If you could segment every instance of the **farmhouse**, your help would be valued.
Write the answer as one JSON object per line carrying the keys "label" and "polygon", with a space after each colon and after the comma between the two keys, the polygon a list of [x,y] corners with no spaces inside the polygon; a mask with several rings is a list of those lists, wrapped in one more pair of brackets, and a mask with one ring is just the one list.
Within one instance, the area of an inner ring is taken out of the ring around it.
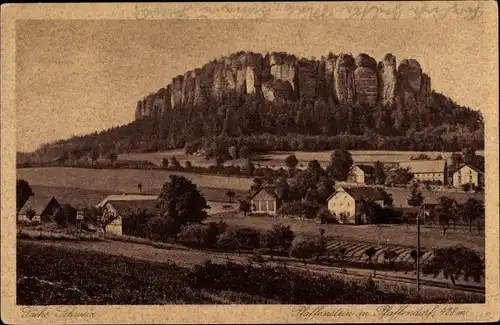
{"label": "farmhouse", "polygon": [[250,201],[251,205],[251,213],[265,213],[273,215],[276,215],[276,211],[279,209],[280,201],[275,192],[273,187],[264,187],[259,191],[252,196]]}
{"label": "farmhouse", "polygon": [[389,195],[383,190],[375,187],[339,187],[327,200],[327,206],[329,211],[342,223],[361,224],[366,222],[363,210],[363,205],[365,201],[372,201],[383,207],[384,205],[384,199],[385,195]]}
{"label": "farmhouse", "polygon": [[142,211],[153,214],[158,211],[158,196],[152,195],[147,196],[145,195],[141,196],[137,195],[112,195],[104,200],[101,206],[102,201],[98,206],[103,207],[104,211],[104,216],[116,216],[116,219],[106,227],[106,232],[120,235],[124,234],[129,235],[134,233],[134,224],[130,217],[130,213]]}
{"label": "farmhouse", "polygon": [[[31,196],[26,202],[20,210],[18,214],[18,221],[50,221],[57,213],[61,207],[58,201],[52,196]],[[35,212],[32,220],[28,216],[28,211],[32,209]]]}
{"label": "farmhouse", "polygon": [[410,172],[414,174],[414,180],[437,182],[446,185],[447,183],[447,165],[446,160],[442,160],[416,160],[404,162],[400,162],[399,165],[400,168],[409,168]]}
{"label": "farmhouse", "polygon": [[370,165],[362,164],[355,164],[357,165],[353,165],[349,171],[347,181],[350,182],[364,184],[370,184],[374,182],[375,175],[374,174],[374,167]]}
{"label": "farmhouse", "polygon": [[452,177],[453,181],[453,187],[459,187],[465,184],[472,184],[473,187],[484,186],[484,171],[483,171],[476,167],[471,165],[462,165],[459,169],[454,172]]}

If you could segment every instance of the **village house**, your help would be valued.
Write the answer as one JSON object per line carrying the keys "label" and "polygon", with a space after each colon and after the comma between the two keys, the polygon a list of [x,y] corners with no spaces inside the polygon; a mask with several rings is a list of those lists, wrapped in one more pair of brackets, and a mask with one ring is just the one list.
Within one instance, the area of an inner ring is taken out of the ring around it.
{"label": "village house", "polygon": [[270,187],[264,187],[259,191],[252,196],[250,201],[251,207],[251,213],[266,213],[272,215],[276,215],[278,208],[279,210],[280,201],[275,193],[274,188]]}
{"label": "village house", "polygon": [[120,195],[110,195],[98,204],[97,207],[102,207],[104,210],[104,216],[109,215],[116,216],[115,220],[105,227],[106,232],[118,235],[125,235],[133,233],[133,229],[130,229],[129,214],[139,211],[144,211],[150,213],[154,213],[158,211],[158,195],[147,195],[125,194]]}
{"label": "village house", "polygon": [[[61,207],[58,201],[52,196],[30,196],[26,203],[22,207],[18,213],[18,221],[33,221],[37,222],[46,221],[51,221],[56,215],[59,211]],[[34,211],[34,215],[32,219],[28,218],[28,214],[29,209]]]}
{"label": "village house", "polygon": [[439,183],[443,185],[447,185],[447,165],[446,160],[415,160],[404,162],[400,162],[399,165],[400,168],[409,168],[411,173],[413,173],[415,179],[423,182],[426,181]]}
{"label": "village house", "polygon": [[470,184],[474,187],[484,187],[484,171],[483,171],[476,167],[471,165],[463,165],[454,172],[452,178],[454,187],[460,187],[465,184]]}
{"label": "village house", "polygon": [[355,164],[357,165],[353,165],[349,171],[347,179],[348,182],[363,184],[371,184],[375,181],[374,168],[373,166],[364,164]]}
{"label": "village house", "polygon": [[361,224],[366,223],[366,217],[364,214],[363,204],[367,201],[371,201],[378,204],[382,207],[385,207],[384,200],[385,195],[388,195],[383,189],[374,187],[339,187],[327,200],[327,207],[331,214],[335,216],[340,223],[357,224]]}

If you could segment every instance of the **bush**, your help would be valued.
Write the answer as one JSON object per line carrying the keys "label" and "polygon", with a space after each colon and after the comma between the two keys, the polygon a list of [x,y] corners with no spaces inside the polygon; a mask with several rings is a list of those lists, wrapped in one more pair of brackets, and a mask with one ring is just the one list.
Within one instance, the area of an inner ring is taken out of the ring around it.
{"label": "bush", "polygon": [[177,236],[177,240],[183,243],[191,244],[195,243],[199,246],[203,245],[203,240],[206,235],[208,227],[207,225],[199,224],[191,224],[182,228],[180,232]]}
{"label": "bush", "polygon": [[227,229],[220,237],[218,243],[222,246],[231,249],[235,249],[239,254],[242,249],[252,249],[260,248],[260,240],[261,232],[257,229],[249,227],[238,226],[236,227]]}
{"label": "bush", "polygon": [[319,249],[317,244],[314,240],[308,239],[295,239],[292,244],[290,252],[291,256],[302,260],[304,264],[307,264],[306,259],[310,259],[317,255]]}
{"label": "bush", "polygon": [[461,275],[466,282],[470,277],[476,282],[480,281],[481,277],[484,277],[484,262],[476,252],[461,245],[454,246],[435,249],[432,259],[428,260],[422,267],[422,272],[425,274],[433,274],[435,277],[442,272],[445,278],[448,279],[455,285],[455,281],[459,279]]}
{"label": "bush", "polygon": [[325,207],[322,207],[318,213],[317,218],[320,222],[322,224],[336,224],[339,222],[338,221],[334,215],[332,215],[330,211]]}
{"label": "bush", "polygon": [[314,219],[317,215],[317,211],[323,206],[315,202],[303,201],[293,201],[291,202],[287,202],[283,203],[278,212],[283,215],[293,215],[303,217],[310,219]]}
{"label": "bush", "polygon": [[227,228],[227,224],[221,220],[217,222],[210,222],[205,229],[205,231],[203,239],[203,244],[206,246],[211,247],[217,244],[217,240],[218,241],[220,236],[225,232]]}

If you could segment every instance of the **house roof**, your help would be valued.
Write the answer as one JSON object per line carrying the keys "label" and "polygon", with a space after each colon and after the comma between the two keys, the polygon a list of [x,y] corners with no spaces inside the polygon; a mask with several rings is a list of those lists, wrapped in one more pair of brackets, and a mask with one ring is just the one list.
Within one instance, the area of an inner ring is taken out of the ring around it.
{"label": "house roof", "polygon": [[418,160],[402,162],[399,163],[399,167],[404,168],[409,167],[412,173],[444,173],[446,165],[446,160]]}
{"label": "house roof", "polygon": [[30,196],[29,198],[20,210],[18,214],[25,215],[29,209],[31,209],[35,210],[35,215],[39,216],[43,213],[51,201],[54,200],[57,202],[53,196]]}
{"label": "house roof", "polygon": [[362,170],[366,173],[371,174],[373,173],[374,167],[370,165],[364,164],[356,164],[352,167],[354,168],[356,166]]}
{"label": "house roof", "polygon": [[360,186],[354,187],[340,187],[332,194],[328,200],[334,196],[334,195],[343,190],[351,196],[357,201],[364,199],[369,199],[374,201],[383,200],[384,198],[384,193],[388,195],[384,190],[376,187]]}
{"label": "house roof", "polygon": [[110,205],[116,210],[119,215],[124,215],[128,212],[131,212],[139,210],[144,210],[148,212],[153,213],[159,210],[159,202],[156,200],[111,200],[106,203],[106,205]]}
{"label": "house roof", "polygon": [[108,201],[127,201],[148,200],[157,200],[159,196],[158,195],[138,194],[119,194],[115,195],[110,195],[95,206],[99,207],[103,207]]}
{"label": "house roof", "polygon": [[265,186],[267,187],[264,187],[251,196],[251,199],[255,197],[258,194],[263,191],[264,191],[273,197],[273,198],[278,199],[278,198],[275,192],[275,187],[269,186]]}
{"label": "house roof", "polygon": [[455,172],[459,171],[461,169],[467,166],[468,167],[477,172],[478,173],[484,173],[484,171],[477,167],[473,165],[468,164],[464,164],[462,165],[458,168],[455,170],[453,171]]}

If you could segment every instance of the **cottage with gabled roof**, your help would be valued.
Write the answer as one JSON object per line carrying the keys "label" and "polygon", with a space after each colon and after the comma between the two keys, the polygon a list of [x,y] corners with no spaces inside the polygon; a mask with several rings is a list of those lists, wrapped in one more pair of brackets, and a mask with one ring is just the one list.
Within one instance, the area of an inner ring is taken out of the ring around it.
{"label": "cottage with gabled roof", "polygon": [[251,206],[251,213],[264,213],[274,215],[276,215],[277,210],[279,209],[280,201],[273,187],[264,187],[253,195],[250,200]]}
{"label": "cottage with gabled roof", "polygon": [[[38,222],[43,221],[49,221],[53,219],[59,211],[61,207],[58,201],[52,196],[30,196],[18,213],[18,220],[21,221],[34,221]],[[34,210],[34,215],[31,220],[28,216],[28,210]]]}
{"label": "cottage with gabled roof", "polygon": [[349,182],[364,184],[371,184],[375,181],[374,168],[373,166],[364,164],[355,164],[357,165],[353,165],[349,171],[347,179],[348,183]]}
{"label": "cottage with gabled roof", "polygon": [[400,168],[409,168],[409,171],[414,175],[414,179],[416,180],[434,182],[438,182],[444,185],[448,184],[447,183],[447,165],[446,160],[415,160],[403,162],[398,163]]}
{"label": "cottage with gabled roof", "polygon": [[151,196],[144,198],[130,198],[124,195],[119,195],[115,196],[111,196],[101,205],[104,215],[111,215],[117,218],[106,227],[106,232],[118,235],[126,234],[127,235],[132,234],[135,232],[133,219],[132,221],[129,214],[142,211],[152,214],[156,214],[159,210],[159,204],[157,197]]}
{"label": "cottage with gabled roof", "polygon": [[375,187],[365,187],[362,186],[358,187],[339,187],[327,200],[327,205],[329,212],[335,215],[339,222],[351,224],[361,224],[365,223],[365,218],[363,206],[364,202],[371,201],[378,204],[382,207],[384,207],[384,198],[389,195],[382,189]]}
{"label": "cottage with gabled roof", "polygon": [[484,187],[484,171],[475,166],[466,164],[461,166],[454,172],[452,177],[453,181],[453,187],[460,187],[465,184],[470,184],[474,187]]}

